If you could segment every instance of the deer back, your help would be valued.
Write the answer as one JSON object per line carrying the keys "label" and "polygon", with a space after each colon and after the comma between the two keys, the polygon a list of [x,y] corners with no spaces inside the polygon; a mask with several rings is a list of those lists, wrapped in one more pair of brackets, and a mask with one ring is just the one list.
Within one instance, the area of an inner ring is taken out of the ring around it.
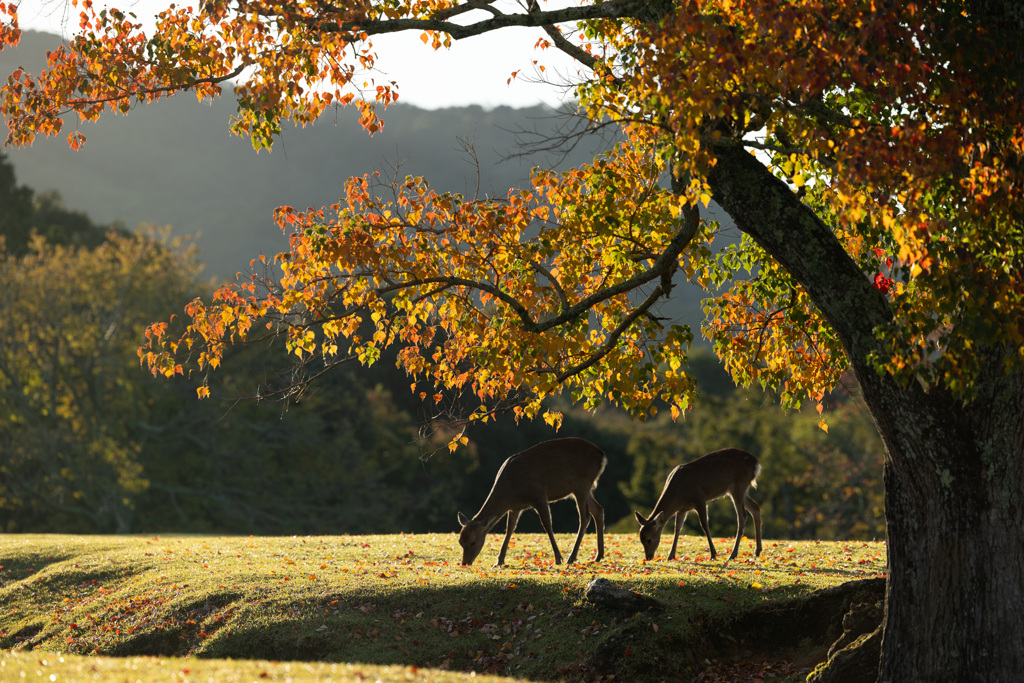
{"label": "deer back", "polygon": [[753,454],[739,449],[728,448],[711,452],[693,461],[680,465],[673,469],[666,480],[665,486],[651,516],[663,510],[669,515],[682,509],[692,509],[733,492],[745,491],[748,486],[756,486],[756,478],[761,466]]}
{"label": "deer back", "polygon": [[573,436],[543,442],[508,458],[500,468],[491,491],[477,517],[483,517],[529,507],[540,501],[556,501],[576,493],[581,493],[593,489],[608,460],[602,450],[588,441]]}

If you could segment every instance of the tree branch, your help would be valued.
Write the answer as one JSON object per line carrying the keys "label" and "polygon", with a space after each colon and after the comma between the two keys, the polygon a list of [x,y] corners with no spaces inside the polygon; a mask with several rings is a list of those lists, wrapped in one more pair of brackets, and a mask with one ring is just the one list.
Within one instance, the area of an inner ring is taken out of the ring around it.
{"label": "tree branch", "polygon": [[667,293],[663,285],[658,285],[641,305],[635,309],[625,318],[620,323],[609,335],[605,342],[597,351],[584,361],[556,375],[556,382],[560,384],[572,377],[582,372],[595,364],[613,350],[621,336],[633,323],[636,319],[645,314],[657,301],[662,296]]}
{"label": "tree branch", "polygon": [[707,176],[714,198],[735,221],[739,229],[749,235],[780,263],[811,294],[815,304],[838,334],[847,352],[862,361],[878,346],[874,330],[892,320],[892,312],[884,296],[872,286],[867,277],[850,257],[829,228],[812,210],[801,202],[796,194],[739,144],[721,143],[714,147],[716,163]]}
{"label": "tree branch", "polygon": [[[341,32],[365,33],[369,35],[379,35],[410,30],[443,32],[458,40],[509,27],[546,27],[554,24],[604,18],[620,18],[629,17],[642,10],[646,3],[642,0],[611,0],[595,4],[529,13],[503,14],[490,7],[484,7],[484,2],[472,2],[458,8],[453,8],[437,13],[435,17],[420,19],[416,18],[373,20],[360,22],[350,21],[339,22],[332,29]],[[472,10],[470,9],[486,9],[495,15],[491,18],[465,25],[453,23],[444,19]],[[320,26],[321,30],[332,30],[331,26]]]}
{"label": "tree branch", "polygon": [[[670,245],[661,255],[656,263],[647,273],[661,278],[661,282],[642,303],[623,319],[609,335],[600,348],[585,360],[563,371],[556,376],[556,382],[561,383],[591,367],[613,350],[621,337],[638,318],[646,314],[659,298],[668,295],[673,286],[671,280],[676,269],[675,262],[682,250],[696,234],[699,227],[699,212],[695,206],[685,206],[684,211],[684,225]],[[535,370],[543,373],[556,372],[552,370]]]}
{"label": "tree branch", "polygon": [[568,299],[558,280],[551,274],[549,270],[539,263],[532,263],[534,270],[547,278],[551,283],[560,299],[563,311],[568,309],[569,307]]}
{"label": "tree branch", "polygon": [[469,0],[464,4],[440,10],[434,14],[432,18],[444,20],[448,20],[454,17],[477,9],[487,11],[496,16],[502,15],[500,11],[490,5],[497,0]]}
{"label": "tree branch", "polygon": [[[554,25],[546,25],[541,28],[552,38],[554,46],[592,70],[596,68],[598,61],[594,56],[568,40],[562,34]],[[618,82],[618,78],[614,79]]]}

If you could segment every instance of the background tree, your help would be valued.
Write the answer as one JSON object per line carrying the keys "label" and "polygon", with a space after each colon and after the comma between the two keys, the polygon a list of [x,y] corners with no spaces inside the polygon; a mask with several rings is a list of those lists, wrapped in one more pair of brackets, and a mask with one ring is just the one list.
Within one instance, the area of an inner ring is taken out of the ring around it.
{"label": "background tree", "polygon": [[146,422],[154,384],[138,378],[134,350],[151,314],[184,301],[195,268],[187,252],[152,237],[124,236],[111,232],[106,242],[94,248],[51,245],[36,235],[23,256],[17,257],[0,247],[0,409],[6,417],[0,428],[3,476],[2,495],[10,522],[33,517],[70,531],[128,531],[135,527],[135,501],[149,483],[143,475],[143,460],[148,441],[140,425]]}
{"label": "background tree", "polygon": [[[310,6],[242,0],[166,10],[151,38],[120,11],[84,12],[81,35],[51,56],[49,70],[37,78],[16,71],[3,91],[11,144],[58,131],[69,108],[85,120],[181,89],[217,97],[222,82],[239,77],[235,130],[268,147],[284,118],[307,123],[335,104],[355,103],[371,133],[381,126],[371,101],[386,104],[396,97],[392,84],[372,84],[369,102],[350,92],[356,70],[373,65],[372,35],[410,29],[436,49],[455,39],[517,25],[545,26],[553,46],[575,56],[592,71],[576,87],[583,109],[596,122],[618,121],[626,141],[589,164],[563,175],[537,169],[530,188],[485,201],[435,193],[418,177],[396,185],[387,200],[369,178],[351,180],[339,205],[320,211],[279,210],[280,224],[293,233],[291,251],[279,257],[280,274],[221,288],[208,303],[193,301],[183,337],[154,324],[145,358],[155,372],[173,376],[189,357],[205,370],[218,367],[228,345],[280,332],[296,358],[372,362],[392,343],[423,397],[441,402],[447,392],[469,391],[484,402],[471,418],[487,422],[500,409],[560,421],[542,402],[568,385],[571,399],[591,408],[607,400],[645,417],[664,404],[674,416],[689,407],[696,386],[684,369],[691,331],[664,323],[655,312],[680,273],[700,287],[732,286],[711,305],[704,330],[738,382],[761,382],[789,406],[821,398],[846,370],[856,378],[885,445],[886,518],[890,570],[880,678],[887,681],[1012,680],[1019,674],[1018,643],[1024,640],[1024,503],[1024,356],[1021,195],[1021,59],[1004,59],[1007,46],[1019,44],[1024,20],[1012,0],[929,0],[924,2],[731,0],[650,4],[620,0],[510,13],[491,3],[352,2]],[[701,206],[714,198],[749,239],[716,257],[710,246],[717,226],[701,221]],[[581,41],[573,41],[556,25],[577,20]],[[3,43],[18,40],[13,22],[0,31]]]}
{"label": "background tree", "polygon": [[102,226],[96,225],[83,213],[66,209],[60,195],[52,191],[38,194],[30,188],[18,185],[14,169],[6,155],[0,154],[0,205],[4,206],[0,214],[0,234],[5,237],[7,253],[18,256],[28,252],[32,234],[40,235],[52,244],[95,247],[103,242],[110,229],[125,234],[123,225]]}
{"label": "background tree", "polygon": [[5,208],[2,215],[0,227],[7,243],[8,249],[22,247],[27,244],[32,208],[32,193],[29,188],[17,186],[15,171],[5,155],[0,155],[0,200]]}

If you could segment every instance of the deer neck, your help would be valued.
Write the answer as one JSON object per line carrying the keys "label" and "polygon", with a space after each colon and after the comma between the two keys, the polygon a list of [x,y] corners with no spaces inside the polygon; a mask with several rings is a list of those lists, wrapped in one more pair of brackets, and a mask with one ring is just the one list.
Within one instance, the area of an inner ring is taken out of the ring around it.
{"label": "deer neck", "polygon": [[489,496],[480,509],[474,516],[471,521],[475,524],[482,526],[488,531],[500,520],[502,516],[508,512],[509,508],[505,506],[500,502],[494,500],[493,494]]}

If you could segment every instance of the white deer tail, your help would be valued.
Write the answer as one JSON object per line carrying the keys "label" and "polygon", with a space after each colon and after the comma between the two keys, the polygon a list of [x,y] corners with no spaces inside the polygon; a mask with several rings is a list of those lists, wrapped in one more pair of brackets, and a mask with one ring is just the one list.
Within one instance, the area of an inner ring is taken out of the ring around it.
{"label": "white deer tail", "polygon": [[750,487],[756,489],[757,487],[757,478],[761,471],[761,465],[758,461],[755,466],[754,476],[751,480]]}

